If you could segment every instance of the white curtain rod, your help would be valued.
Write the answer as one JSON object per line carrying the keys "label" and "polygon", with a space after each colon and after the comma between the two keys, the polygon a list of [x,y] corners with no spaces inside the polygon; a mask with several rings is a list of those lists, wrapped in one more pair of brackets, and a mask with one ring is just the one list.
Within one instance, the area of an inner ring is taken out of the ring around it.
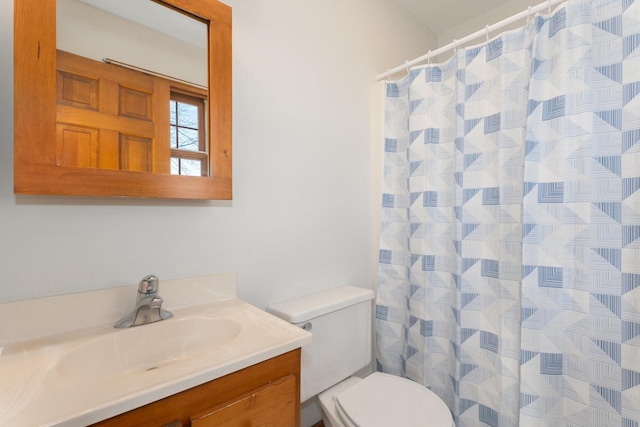
{"label": "white curtain rod", "polygon": [[500,29],[506,26],[528,17],[546,8],[550,14],[552,7],[567,0],[550,0],[533,7],[530,6],[527,10],[521,12],[492,25],[488,25],[483,29],[475,32],[459,40],[455,40],[451,43],[410,61],[406,61],[405,63],[376,76],[377,81],[387,78],[396,73],[407,70],[411,66],[416,65],[440,54],[446,52],[475,39],[479,38],[483,36],[488,36],[492,32]]}

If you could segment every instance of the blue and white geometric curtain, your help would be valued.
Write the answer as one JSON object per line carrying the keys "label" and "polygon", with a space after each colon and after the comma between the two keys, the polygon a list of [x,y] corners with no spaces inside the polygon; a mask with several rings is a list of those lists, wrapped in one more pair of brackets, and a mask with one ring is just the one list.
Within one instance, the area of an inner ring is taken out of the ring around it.
{"label": "blue and white geometric curtain", "polygon": [[570,0],[548,16],[537,16],[521,29],[505,33],[487,43],[457,51],[447,63],[414,69],[402,80],[387,83],[383,212],[376,316],[378,369],[413,379],[437,393],[451,409],[457,426],[640,427],[640,0]]}

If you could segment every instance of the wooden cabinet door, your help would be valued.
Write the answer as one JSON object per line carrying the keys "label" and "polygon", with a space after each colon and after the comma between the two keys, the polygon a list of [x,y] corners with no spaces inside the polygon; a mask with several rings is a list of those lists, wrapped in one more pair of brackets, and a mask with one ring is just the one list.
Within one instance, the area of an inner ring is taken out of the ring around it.
{"label": "wooden cabinet door", "polygon": [[272,426],[287,427],[296,425],[296,379],[294,375],[289,375],[237,398],[191,417],[191,427],[265,427]]}

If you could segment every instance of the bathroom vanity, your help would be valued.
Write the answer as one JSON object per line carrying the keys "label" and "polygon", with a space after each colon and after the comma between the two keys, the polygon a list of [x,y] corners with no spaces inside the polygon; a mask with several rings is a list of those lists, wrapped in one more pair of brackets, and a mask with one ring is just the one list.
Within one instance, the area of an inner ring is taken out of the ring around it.
{"label": "bathroom vanity", "polygon": [[129,312],[135,302],[136,286],[131,286],[0,304],[0,425],[23,426],[114,426],[118,425],[187,426],[240,425],[252,419],[258,425],[299,426],[300,384],[300,347],[311,342],[311,334],[236,298],[236,274],[226,273],[180,280],[160,281],[164,306],[174,314],[172,318],[151,324],[116,330],[113,323]]}
{"label": "bathroom vanity", "polygon": [[299,425],[300,350],[298,349],[203,384],[95,424],[94,427],[149,426],[186,427],[211,427],[224,425],[291,426]]}

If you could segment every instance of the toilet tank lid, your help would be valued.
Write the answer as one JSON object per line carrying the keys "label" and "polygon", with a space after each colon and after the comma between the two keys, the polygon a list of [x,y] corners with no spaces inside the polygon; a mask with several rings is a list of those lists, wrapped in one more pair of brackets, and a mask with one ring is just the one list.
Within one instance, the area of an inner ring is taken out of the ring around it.
{"label": "toilet tank lid", "polygon": [[351,286],[343,286],[322,292],[272,305],[267,307],[267,311],[291,323],[299,323],[307,321],[322,315],[373,299],[374,295],[372,290]]}

